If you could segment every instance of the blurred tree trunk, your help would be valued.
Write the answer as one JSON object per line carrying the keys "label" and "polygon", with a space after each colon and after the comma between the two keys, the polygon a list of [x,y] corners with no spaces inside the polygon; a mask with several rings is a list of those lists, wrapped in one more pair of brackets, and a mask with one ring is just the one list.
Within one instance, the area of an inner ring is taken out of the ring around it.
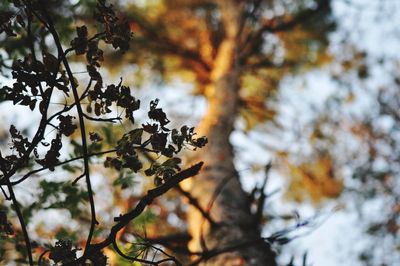
{"label": "blurred tree trunk", "polygon": [[229,140],[239,108],[239,94],[241,67],[238,61],[238,54],[237,50],[241,25],[241,17],[245,2],[233,1],[220,1],[220,7],[222,19],[226,32],[225,37],[218,49],[210,76],[210,82],[204,91],[208,104],[208,109],[197,130],[199,135],[206,135],[210,141],[206,147],[197,151],[194,160],[200,160],[205,162],[205,167],[199,175],[190,180],[190,184],[185,184],[192,196],[197,199],[203,210],[208,211],[212,220],[216,224],[210,224],[196,208],[190,207],[188,215],[188,227],[193,239],[190,245],[191,251],[219,250],[247,243],[244,247],[236,249],[232,252],[223,253],[204,262],[203,265],[276,265],[274,255],[271,251],[269,245],[261,241],[259,227],[255,219],[251,214],[247,196],[243,190],[233,163],[234,154]]}
{"label": "blurred tree trunk", "polygon": [[[273,96],[277,91],[279,82],[284,76],[294,70],[322,66],[326,61],[327,34],[332,27],[330,16],[330,0],[311,1],[316,5],[304,5],[302,1],[293,1],[287,4],[284,14],[274,14],[273,18],[267,16],[266,11],[282,6],[281,1],[207,0],[176,0],[172,1],[159,1],[158,7],[150,4],[140,7],[134,4],[128,5],[126,13],[136,37],[132,45],[132,51],[125,58],[131,62],[140,66],[150,66],[151,70],[161,75],[165,80],[177,76],[193,84],[196,93],[204,95],[208,104],[208,109],[196,131],[199,136],[207,135],[209,142],[205,147],[190,154],[186,164],[201,161],[205,161],[201,174],[182,184],[188,198],[192,197],[187,215],[189,232],[193,238],[189,245],[190,251],[202,253],[202,265],[276,265],[275,256],[268,244],[261,239],[261,224],[258,215],[251,215],[249,197],[243,190],[233,163],[234,153],[229,139],[238,116],[244,118],[248,130],[260,123],[274,119],[275,109],[266,102],[274,101]],[[113,60],[120,60],[121,56],[113,54]],[[286,52],[279,56],[278,48]],[[195,205],[196,200],[201,207]]]}

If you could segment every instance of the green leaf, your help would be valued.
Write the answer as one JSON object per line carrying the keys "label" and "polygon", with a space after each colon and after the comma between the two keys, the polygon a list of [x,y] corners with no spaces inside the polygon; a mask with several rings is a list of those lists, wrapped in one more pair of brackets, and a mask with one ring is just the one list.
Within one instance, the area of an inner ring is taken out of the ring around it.
{"label": "green leaf", "polygon": [[177,169],[178,171],[182,169],[179,166],[179,164],[183,161],[179,158],[175,157],[173,158],[171,158],[167,160],[163,163],[162,162],[162,166],[164,166],[170,168]]}
{"label": "green leaf", "polygon": [[144,129],[142,128],[138,128],[136,129],[135,129],[129,132],[129,135],[132,143],[135,144],[140,145],[142,141],[142,136]]}
{"label": "green leaf", "polygon": [[135,178],[133,174],[130,174],[122,173],[113,183],[114,186],[121,186],[122,189],[124,189],[132,187],[136,184],[137,184],[137,181],[135,181]]}

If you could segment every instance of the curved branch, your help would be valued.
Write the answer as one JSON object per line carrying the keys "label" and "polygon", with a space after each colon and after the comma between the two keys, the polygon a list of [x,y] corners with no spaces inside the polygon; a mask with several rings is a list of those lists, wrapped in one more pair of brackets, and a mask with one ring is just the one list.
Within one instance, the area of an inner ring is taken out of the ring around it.
{"label": "curved branch", "polygon": [[[117,243],[115,239],[114,240],[112,244],[112,245],[115,251],[122,257],[130,261],[135,262],[135,261],[138,262],[147,264],[152,265],[160,265],[165,262],[172,261],[178,266],[181,266],[181,263],[174,257],[169,255],[160,249],[156,247],[152,246],[151,247],[155,249],[165,255],[167,258],[156,261],[152,261],[138,258],[137,256],[133,257],[126,254],[119,248]],[[143,245],[148,245],[146,244],[140,244]]]}
{"label": "curved branch", "polygon": [[54,26],[54,24],[47,11],[44,4],[43,8],[44,14],[48,22],[49,30],[54,39],[59,55],[63,55],[61,58],[69,79],[71,83],[71,86],[77,110],[81,134],[84,165],[85,178],[87,187],[90,206],[91,218],[90,230],[89,231],[85,248],[85,253],[89,246],[93,236],[95,227],[97,223],[96,216],[94,198],[91,183],[89,171],[88,147],[86,137],[86,131],[83,113],[82,107],[80,101],[80,97],[77,90],[77,84],[73,81],[75,80],[67,58],[64,55],[64,51],[60,40],[57,32]]}
{"label": "curved branch", "polygon": [[102,249],[112,244],[115,240],[116,235],[119,231],[142,213],[147,206],[151,204],[154,199],[164,194],[182,181],[188,178],[196,175],[200,170],[204,162],[200,162],[176,174],[170,179],[166,182],[160,186],[148,191],[146,195],[141,199],[134,209],[123,215],[113,218],[117,223],[111,229],[109,234],[106,239],[99,243],[91,244],[88,249],[86,254],[77,260],[79,261],[84,261],[85,257],[86,256]]}

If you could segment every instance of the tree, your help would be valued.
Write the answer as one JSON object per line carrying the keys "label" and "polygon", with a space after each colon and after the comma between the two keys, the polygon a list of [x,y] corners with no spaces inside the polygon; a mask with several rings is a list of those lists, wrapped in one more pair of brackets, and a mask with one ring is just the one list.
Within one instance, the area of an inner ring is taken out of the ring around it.
{"label": "tree", "polygon": [[[3,74],[11,73],[14,81],[0,88],[0,98],[3,102],[28,107],[41,118],[37,130],[23,130],[13,123],[9,130],[11,152],[6,149],[0,154],[1,186],[5,201],[12,203],[13,213],[5,203],[0,212],[1,252],[6,261],[53,263],[65,265],[85,264],[103,265],[107,262],[116,265],[133,262],[154,265],[171,263],[189,265],[276,265],[276,244],[285,244],[291,240],[289,233],[308,223],[295,214],[283,219],[294,220],[294,226],[268,235],[260,233],[272,218],[265,213],[267,176],[272,164],[265,165],[266,179],[249,193],[243,190],[235,163],[235,149],[230,140],[232,133],[243,120],[246,132],[265,122],[277,125],[279,83],[289,75],[302,74],[311,69],[321,68],[334,61],[328,50],[329,41],[328,34],[335,29],[330,0],[279,1],[237,0],[152,1],[141,3],[119,2],[118,13],[103,0],[73,4],[67,1],[39,1],[2,2],[0,17],[3,48],[0,59]],[[342,155],[335,155],[332,148],[336,135],[325,131],[337,125],[331,115],[339,105],[334,105],[328,112],[319,112],[310,136],[314,159],[300,154],[301,160],[294,162],[289,150],[274,150],[281,164],[286,166],[292,180],[287,194],[299,202],[309,196],[316,205],[324,198],[336,198],[346,189],[342,179],[337,178]],[[159,100],[152,100],[147,115],[150,120],[139,124],[136,112],[141,103],[133,95],[125,76],[119,83],[109,85],[100,66],[116,73],[128,65],[139,65],[134,82],[156,79],[168,84],[176,76],[194,85],[194,93],[206,99],[208,107],[197,130],[186,125],[171,130],[169,120],[159,105]],[[70,222],[79,221],[75,228],[61,227],[53,230],[53,235],[45,236],[43,226],[35,225],[38,237],[32,236],[35,215],[49,209],[68,210]],[[393,210],[384,221],[371,226],[371,233],[396,234],[397,201],[393,201]],[[368,163],[352,172],[387,190],[386,178],[377,177],[373,164],[375,152]],[[361,80],[369,74],[363,61],[366,55],[354,51],[354,57],[342,63],[348,72],[355,70]],[[381,113],[396,117],[395,106],[382,92]],[[377,134],[372,125],[367,123],[369,143],[390,139]],[[181,170],[181,158],[175,155],[188,148],[197,150],[186,154],[186,170]],[[26,198],[18,188],[35,187],[39,190]],[[138,187],[137,180],[143,182],[144,195],[132,192]],[[77,78],[86,72],[89,80]],[[379,145],[371,145],[371,151],[379,150]],[[98,181],[105,184],[106,190],[97,186]],[[180,223],[185,217],[188,230]],[[108,206],[102,209],[100,202],[107,202]],[[40,175],[48,171],[58,175]],[[346,78],[340,77],[335,76],[340,83]],[[82,63],[87,68],[81,74]],[[391,156],[387,161],[396,162]],[[306,266],[306,254],[302,262]],[[19,256],[10,250],[19,251]]]}
{"label": "tree", "polygon": [[[205,96],[208,104],[208,110],[200,124],[199,132],[208,136],[210,145],[194,155],[194,159],[201,158],[209,168],[187,182],[183,188],[199,202],[201,207],[192,206],[188,216],[190,231],[195,238],[191,243],[192,250],[206,250],[224,243],[220,235],[226,236],[226,241],[237,242],[235,237],[254,238],[261,224],[256,221],[249,231],[241,221],[251,221],[254,216],[249,213],[249,204],[244,203],[247,194],[242,191],[233,162],[234,150],[228,138],[240,119],[245,120],[247,131],[266,121],[277,123],[275,106],[280,81],[289,75],[301,74],[311,69],[332,65],[332,77],[339,85],[338,91],[327,104],[326,110],[315,110],[316,118],[308,136],[307,132],[298,132],[304,138],[310,138],[308,143],[312,148],[312,155],[307,157],[302,151],[297,156],[289,149],[275,151],[281,165],[287,168],[291,182],[287,193],[290,198],[300,201],[310,198],[314,204],[319,204],[326,198],[335,199],[350,190],[345,176],[340,175],[351,167],[353,177],[362,176],[363,200],[367,197],[378,198],[381,194],[371,193],[367,191],[388,191],[387,182],[394,179],[391,170],[384,175],[365,170],[382,159],[383,152],[376,153],[384,138],[388,142],[384,147],[393,146],[394,135],[370,135],[376,130],[372,118],[367,118],[368,124],[360,131],[376,140],[366,140],[371,152],[361,165],[350,155],[358,152],[348,153],[347,149],[338,149],[344,137],[336,127],[345,105],[352,101],[353,92],[343,93],[345,86],[351,88],[368,77],[370,56],[348,40],[344,36],[337,57],[326,50],[329,44],[328,34],[335,30],[335,21],[331,17],[331,1],[156,1],[147,5],[124,4],[125,14],[136,33],[137,41],[133,50],[142,52],[124,57],[129,62],[142,66],[144,62],[157,70],[163,79],[168,82],[172,76],[178,76],[194,85],[195,93]],[[383,221],[370,227],[387,236],[398,233],[394,224],[398,224],[396,217],[398,203],[396,194],[390,191],[387,195],[392,209]],[[246,257],[246,250],[241,250],[242,254],[225,254],[207,261],[210,265]],[[224,228],[215,229],[213,216],[218,221],[228,221],[231,229],[235,228],[238,236],[224,232]],[[204,218],[204,210],[212,205],[209,218]],[[382,67],[382,58],[376,58],[376,66]],[[350,118],[351,125],[358,128],[356,119]],[[388,111],[388,104],[382,104],[379,108]],[[204,228],[200,232],[198,228],[200,220]],[[237,206],[239,215],[233,211],[232,206]],[[392,149],[386,149],[389,154],[395,154]],[[370,113],[375,119],[381,115]],[[393,161],[385,156],[384,162]],[[357,32],[356,27],[347,30]],[[258,249],[252,246],[249,250],[254,251]],[[385,97],[386,101],[395,97]],[[225,166],[220,168],[221,160]],[[259,250],[256,254],[265,254]],[[258,261],[256,265],[266,263]]]}
{"label": "tree", "polygon": [[[290,3],[284,15],[268,18],[265,13],[274,8],[286,8],[285,4],[275,1],[268,2],[260,1],[165,1],[155,13],[146,17],[144,9],[130,4],[126,13],[132,28],[136,29],[139,40],[132,51],[143,50],[139,56],[148,51],[165,76],[186,71],[192,75],[197,91],[205,96],[209,107],[199,126],[198,133],[208,137],[209,145],[197,153],[190,160],[200,160],[205,162],[206,168],[195,178],[188,181],[182,189],[193,197],[199,206],[191,206],[188,215],[188,227],[193,239],[190,245],[191,250],[196,251],[227,247],[243,242],[248,244],[235,252],[225,253],[203,262],[206,265],[234,265],[243,263],[247,265],[275,265],[273,253],[269,251],[269,245],[260,239],[260,216],[250,211],[251,200],[243,190],[233,163],[234,153],[229,138],[235,126],[235,122],[241,111],[250,129],[258,122],[273,118],[274,110],[263,102],[271,99],[281,78],[293,69],[322,64],[327,57],[324,50],[326,43],[326,33],[334,26],[329,18],[330,1],[302,2]],[[278,47],[268,47],[274,40],[281,43],[286,55],[280,57],[276,54]],[[317,44],[317,49],[313,51],[306,44],[313,41]],[[133,56],[133,62],[140,62],[140,58]],[[308,59],[314,53],[314,60]],[[263,209],[262,202],[257,208]]]}
{"label": "tree", "polygon": [[[195,138],[193,129],[170,130],[166,127],[169,121],[162,109],[158,107],[158,99],[151,102],[148,117],[154,122],[135,127],[127,132],[118,140],[108,137],[108,144],[113,145],[113,149],[103,150],[103,139],[98,132],[86,132],[89,128],[85,123],[92,121],[110,124],[123,119],[121,113],[116,117],[107,117],[115,107],[123,109],[124,117],[132,127],[134,123],[134,112],[140,107],[140,101],[131,95],[129,87],[119,84],[104,85],[102,77],[98,70],[103,59],[103,51],[98,47],[101,41],[123,51],[128,50],[131,33],[127,23],[116,16],[114,10],[102,0],[95,5],[94,19],[98,22],[98,31],[90,36],[86,26],[76,27],[76,36],[66,50],[62,45],[57,18],[57,12],[51,13],[61,2],[53,2],[49,6],[41,1],[12,1],[1,14],[1,33],[6,33],[6,51],[12,60],[11,72],[13,81],[12,86],[2,86],[0,93],[2,101],[25,106],[40,115],[40,121],[32,136],[19,130],[13,123],[9,128],[11,153],[6,154],[0,153],[1,187],[5,201],[10,201],[20,225],[17,230],[9,220],[7,210],[2,208],[0,213],[1,245],[2,258],[8,241],[13,243],[22,256],[14,261],[34,265],[33,248],[46,248],[36,258],[39,264],[43,264],[45,254],[49,253],[48,258],[56,265],[106,265],[107,259],[102,250],[110,245],[118,253],[129,260],[156,265],[164,262],[173,261],[178,264],[175,258],[164,253],[167,257],[156,261],[127,256],[118,246],[116,236],[118,232],[140,215],[153,200],[165,193],[183,180],[197,174],[202,165],[202,161],[183,171],[179,167],[180,159],[174,156],[185,146],[200,148],[206,144],[206,137]],[[144,172],[149,176],[154,176],[154,181],[157,187],[150,190],[138,202],[136,206],[114,218],[115,222],[102,241],[92,242],[96,236],[98,220],[90,166],[94,157],[108,154],[103,164],[107,168],[113,168],[119,171],[128,170],[136,172],[144,167],[138,156],[138,151],[161,154],[167,159],[160,163],[155,163]],[[73,245],[70,239],[59,238],[54,245],[41,246],[33,241],[28,231],[29,221],[36,210],[51,208],[66,208],[73,216],[82,218],[80,202],[88,202],[90,212],[84,214],[90,225],[83,246],[83,254],[78,257],[77,252],[80,248]],[[21,196],[17,194],[16,187],[30,180],[32,176],[45,170],[54,171],[62,166],[69,172],[80,174],[73,180],[61,181],[56,178],[50,180],[42,179],[39,183],[40,193],[29,199],[27,204],[21,205]],[[89,80],[82,92],[75,77],[68,57],[73,51],[77,56],[85,55]],[[61,153],[66,137],[73,135],[75,131],[79,131],[80,143],[71,141],[74,149],[70,158],[63,161]],[[26,46],[18,50],[7,46],[7,40],[19,42],[18,36]],[[52,101],[58,98],[65,99],[60,109],[51,106]],[[82,165],[78,166],[71,165],[76,161],[81,161]],[[51,46],[45,42],[49,37],[52,41]],[[84,180],[85,184],[83,187],[78,184]],[[4,61],[6,68],[8,62]],[[84,111],[83,104],[87,106]]]}

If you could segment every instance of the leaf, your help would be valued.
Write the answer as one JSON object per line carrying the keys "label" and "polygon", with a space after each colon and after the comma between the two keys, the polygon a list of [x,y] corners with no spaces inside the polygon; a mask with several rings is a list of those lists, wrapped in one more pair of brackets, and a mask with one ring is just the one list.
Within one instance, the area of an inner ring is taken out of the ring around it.
{"label": "leaf", "polygon": [[70,91],[69,87],[63,84],[57,83],[54,85],[60,90],[64,92],[67,97],[69,97],[69,91]]}
{"label": "leaf", "polygon": [[29,104],[29,108],[33,111],[35,108],[37,101],[38,100],[35,99],[31,100]]}
{"label": "leaf", "polygon": [[49,258],[55,262],[55,263],[59,263],[60,262],[64,264],[70,263],[74,261],[76,258],[76,253],[77,249],[72,248],[72,242],[69,240],[58,240],[55,245],[50,251],[50,253]]}
{"label": "leaf", "polygon": [[142,124],[143,130],[147,132],[148,133],[153,134],[157,132],[158,130],[158,125],[156,124],[152,124],[146,123],[148,124]]}
{"label": "leaf", "polygon": [[0,210],[0,237],[2,238],[6,238],[9,236],[14,234],[14,231],[12,227],[12,224],[8,221],[6,212],[2,210]]}
{"label": "leaf", "polygon": [[162,166],[168,167],[169,168],[173,168],[179,171],[182,169],[179,166],[179,164],[183,161],[179,158],[175,157],[173,158],[171,158],[167,160],[163,163],[162,162]]}
{"label": "leaf", "polygon": [[208,138],[204,136],[196,139],[195,139],[192,141],[193,145],[199,148],[201,148],[205,146],[208,142]]}
{"label": "leaf", "polygon": [[156,121],[160,123],[161,127],[162,127],[170,122],[166,115],[161,108],[156,108],[160,100],[156,99],[155,100],[150,102],[150,110],[148,113],[148,117],[151,119]]}
{"label": "leaf", "polygon": [[124,189],[132,187],[137,183],[134,179],[134,175],[132,174],[122,174],[121,176],[116,179],[113,183],[114,186],[118,185],[121,186],[122,189]]}
{"label": "leaf", "polygon": [[50,72],[57,72],[59,68],[59,62],[57,58],[53,55],[49,53],[45,52],[43,55],[43,62],[46,70]]}
{"label": "leaf", "polygon": [[86,26],[84,25],[85,26],[78,27],[76,28],[77,34],[79,38],[87,38],[88,36],[88,31]]}
{"label": "leaf", "polygon": [[123,162],[117,158],[111,157],[106,157],[106,161],[105,159],[104,165],[107,169],[107,167],[111,168],[110,167],[117,169],[115,170],[121,170]]}
{"label": "leaf", "polygon": [[72,123],[72,119],[74,118],[76,118],[69,115],[65,116],[61,115],[58,118],[59,121],[60,119],[59,129],[60,133],[66,135],[64,136],[69,136],[73,134],[73,132],[77,129],[77,125],[76,125]]}
{"label": "leaf", "polygon": [[124,168],[128,168],[135,172],[139,171],[142,167],[142,163],[140,161],[137,156],[133,155],[129,155],[131,156],[125,156],[123,157],[124,161],[124,164],[122,165]]}
{"label": "leaf", "polygon": [[103,140],[103,138],[96,132],[90,132],[89,135],[90,140],[93,142],[99,142]]}
{"label": "leaf", "polygon": [[61,136],[60,134],[57,134],[56,138],[52,140],[50,148],[43,159],[39,159],[35,161],[44,167],[49,167],[47,168],[51,171],[55,171],[54,167],[58,164],[59,160],[58,159],[60,155],[60,151],[62,147]]}
{"label": "leaf", "polygon": [[71,46],[74,48],[76,55],[81,55],[85,53],[87,49],[88,42],[87,39],[88,33],[86,25],[81,27],[77,27],[76,29],[78,37],[74,38],[71,42]]}
{"label": "leaf", "polygon": [[142,136],[144,129],[142,128],[138,128],[129,132],[130,139],[133,144],[141,145],[142,141]]}
{"label": "leaf", "polygon": [[150,142],[152,146],[153,149],[157,151],[161,151],[164,150],[167,143],[167,138],[168,134],[164,133],[154,133],[150,138]]}
{"label": "leaf", "polygon": [[94,80],[98,80],[96,81],[102,80],[102,78],[100,74],[97,69],[93,66],[91,65],[87,65],[87,69],[89,76]]}

